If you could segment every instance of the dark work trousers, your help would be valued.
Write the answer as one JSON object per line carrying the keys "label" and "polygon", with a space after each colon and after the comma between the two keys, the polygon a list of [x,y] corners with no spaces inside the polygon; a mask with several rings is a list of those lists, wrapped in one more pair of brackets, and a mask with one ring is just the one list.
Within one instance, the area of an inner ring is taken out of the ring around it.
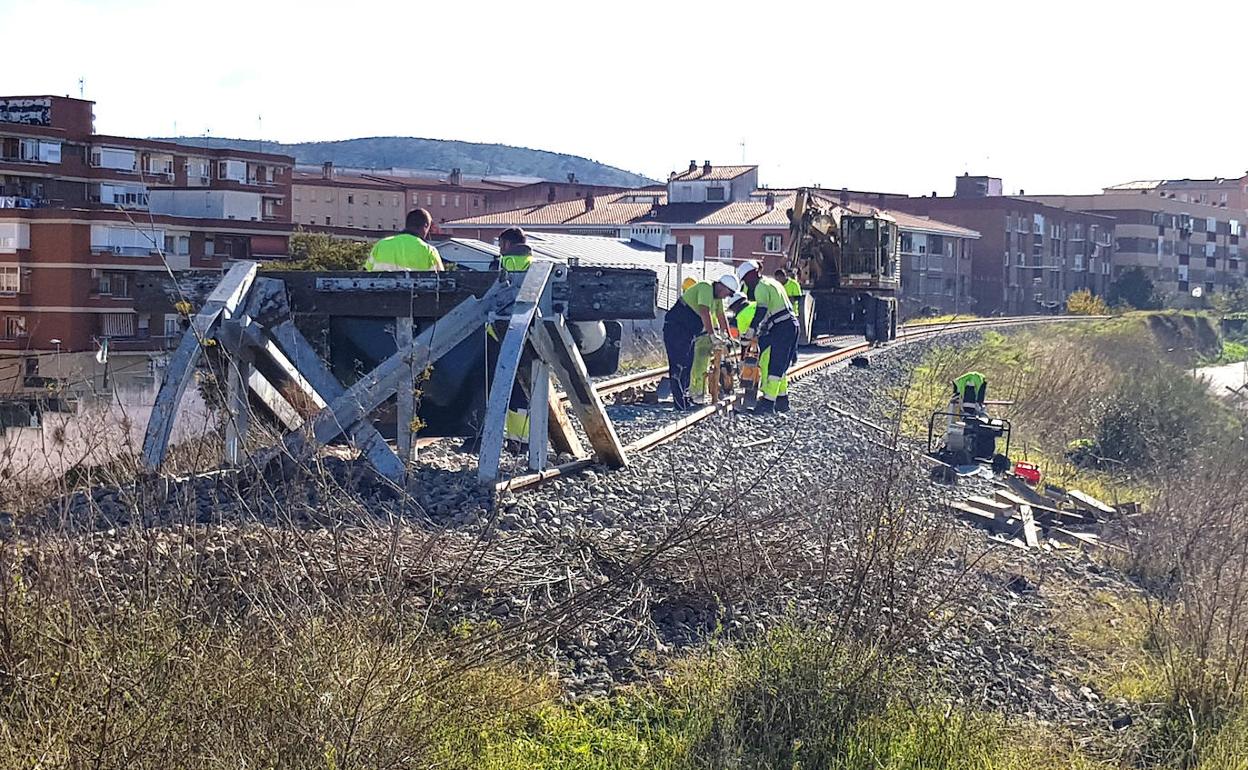
{"label": "dark work trousers", "polygon": [[772,377],[783,377],[795,359],[798,335],[798,325],[796,319],[782,320],[774,324],[763,334],[759,338],[760,350],[771,349],[770,357],[767,374]]}
{"label": "dark work trousers", "polygon": [[668,365],[670,382],[674,405],[678,409],[686,409],[690,405],[688,392],[690,384],[694,354],[695,339],[703,332],[702,320],[683,300],[678,302],[667,312],[664,322],[663,333]]}

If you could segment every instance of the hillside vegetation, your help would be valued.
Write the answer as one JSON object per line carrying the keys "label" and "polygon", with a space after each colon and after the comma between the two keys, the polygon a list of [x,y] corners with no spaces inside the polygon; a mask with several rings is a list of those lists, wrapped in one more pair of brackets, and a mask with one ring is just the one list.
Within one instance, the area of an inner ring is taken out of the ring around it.
{"label": "hillside vegetation", "polygon": [[232,138],[172,137],[159,139],[197,147],[230,148],[293,155],[298,163],[317,164],[330,161],[339,166],[363,168],[407,168],[446,171],[456,168],[469,175],[515,175],[562,181],[571,173],[583,183],[632,187],[652,183],[646,177],[583,157],[548,151],[494,144],[411,137],[374,137],[322,142],[284,143]]}

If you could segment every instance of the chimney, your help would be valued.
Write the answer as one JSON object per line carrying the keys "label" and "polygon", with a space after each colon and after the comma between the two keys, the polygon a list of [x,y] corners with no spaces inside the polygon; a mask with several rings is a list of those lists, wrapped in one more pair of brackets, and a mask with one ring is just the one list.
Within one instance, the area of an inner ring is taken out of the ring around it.
{"label": "chimney", "polygon": [[688,172],[695,172],[697,169],[697,165],[695,160],[690,160],[689,165]]}
{"label": "chimney", "polygon": [[842,188],[840,195],[840,201],[842,205],[847,205],[850,199],[849,192],[847,188]]}
{"label": "chimney", "polygon": [[766,195],[765,202],[765,207],[768,212],[774,210],[775,204],[775,196],[774,192],[768,191]]}
{"label": "chimney", "polygon": [[932,191],[931,193],[931,197],[934,198],[938,197],[937,195],[937,191]]}
{"label": "chimney", "polygon": [[677,172],[671,171],[673,172],[669,172],[669,182],[677,176]]}
{"label": "chimney", "polygon": [[567,173],[567,182],[570,184],[575,184],[577,182],[575,173]]}
{"label": "chimney", "polygon": [[460,168],[453,168],[448,178],[448,183],[457,186],[462,184],[462,173]]}
{"label": "chimney", "polygon": [[595,201],[592,193],[587,193],[585,197],[585,207],[586,211],[592,211],[595,207]]}
{"label": "chimney", "polygon": [[325,161],[322,165],[322,175],[324,179],[332,179],[334,170],[332,161]]}
{"label": "chimney", "polygon": [[1020,188],[1019,193],[1017,193],[1021,196],[1025,195],[1025,190]]}
{"label": "chimney", "polygon": [[708,174],[712,171],[712,166],[709,160],[704,161],[703,172],[704,174]]}
{"label": "chimney", "polygon": [[556,189],[554,185],[550,185],[548,189],[547,199],[548,203],[552,203],[556,201]]}

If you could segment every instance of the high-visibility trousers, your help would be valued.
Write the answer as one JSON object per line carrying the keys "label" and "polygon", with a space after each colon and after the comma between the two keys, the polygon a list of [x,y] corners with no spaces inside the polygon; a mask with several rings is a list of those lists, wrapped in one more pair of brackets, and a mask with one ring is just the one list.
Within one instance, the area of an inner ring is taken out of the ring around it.
{"label": "high-visibility trousers", "polygon": [[696,397],[704,396],[707,392],[707,382],[708,372],[713,346],[713,340],[710,335],[704,335],[697,336],[695,341],[690,378],[689,392],[691,396]]}
{"label": "high-visibility trousers", "polygon": [[760,370],[764,372],[762,386],[763,396],[766,400],[775,401],[782,395],[787,395],[788,389],[787,372],[789,368],[796,348],[798,328],[795,318],[773,324],[759,339],[759,345],[770,353],[769,359],[765,368],[760,365]]}

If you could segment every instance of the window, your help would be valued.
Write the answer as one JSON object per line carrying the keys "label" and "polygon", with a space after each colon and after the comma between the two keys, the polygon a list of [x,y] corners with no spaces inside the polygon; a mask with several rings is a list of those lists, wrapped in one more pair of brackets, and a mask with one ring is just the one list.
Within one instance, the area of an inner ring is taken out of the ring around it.
{"label": "window", "polygon": [[1217,225],[1216,218],[1212,217],[1206,217],[1206,233],[1216,233],[1217,229]]}
{"label": "window", "polygon": [[460,197],[459,195],[455,195],[453,199],[453,206],[455,207],[459,207],[460,203]]}
{"label": "window", "polygon": [[364,217],[362,223],[365,228],[369,227],[369,219],[368,217]]}
{"label": "window", "polygon": [[354,195],[352,194],[348,194],[347,197],[347,203],[350,204],[354,204]]}
{"label": "window", "polygon": [[1178,290],[1181,292],[1189,292],[1189,282],[1186,280],[1179,280],[1178,283]]}
{"label": "window", "polygon": [[21,337],[25,337],[27,333],[25,316],[19,315],[7,315],[4,319],[4,339],[15,339]]}
{"label": "window", "polygon": [[392,197],[392,206],[398,208],[401,204],[400,195],[394,194]]}
{"label": "window", "polygon": [[472,199],[472,204],[473,208],[478,208],[479,206],[480,201],[479,197],[474,196]]}
{"label": "window", "polygon": [[16,266],[0,267],[0,294],[15,294],[21,292],[21,268]]}
{"label": "window", "polygon": [[779,253],[782,249],[782,236],[777,234],[770,234],[763,237],[763,251],[769,253]]}
{"label": "window", "polygon": [[326,216],[324,220],[324,224],[327,226],[332,226],[332,217],[328,216]]}
{"label": "window", "polygon": [[707,187],[706,196],[707,201],[725,201],[725,190],[721,187]]}
{"label": "window", "polygon": [[1007,248],[1004,253],[1004,264],[1007,268],[1010,264],[1010,252]]}
{"label": "window", "polygon": [[175,314],[165,314],[163,324],[164,337],[176,337],[180,336],[181,330],[180,317]]}
{"label": "window", "polygon": [[1215,257],[1206,257],[1206,268],[1217,268],[1217,261]]}
{"label": "window", "polygon": [[[370,205],[370,199],[368,194],[364,194],[362,201],[363,205]],[[349,195],[349,203],[351,197],[354,197]]]}
{"label": "window", "polygon": [[353,225],[353,217],[349,215],[346,219],[346,226],[348,227],[352,227]]}
{"label": "window", "polygon": [[426,205],[430,207],[433,203],[433,195],[431,194],[426,194]]}
{"label": "window", "polygon": [[213,237],[209,236],[204,239],[204,256],[208,257],[215,256],[215,241]]}
{"label": "window", "polygon": [[1213,293],[1215,289],[1213,281],[1207,281],[1204,285],[1204,291],[1206,295]]}
{"label": "window", "polygon": [[442,194],[440,198],[440,205],[444,207],[447,205],[447,196],[446,194]]}
{"label": "window", "polygon": [[734,235],[720,235],[718,238],[718,254],[720,258],[732,258],[734,245]]}

